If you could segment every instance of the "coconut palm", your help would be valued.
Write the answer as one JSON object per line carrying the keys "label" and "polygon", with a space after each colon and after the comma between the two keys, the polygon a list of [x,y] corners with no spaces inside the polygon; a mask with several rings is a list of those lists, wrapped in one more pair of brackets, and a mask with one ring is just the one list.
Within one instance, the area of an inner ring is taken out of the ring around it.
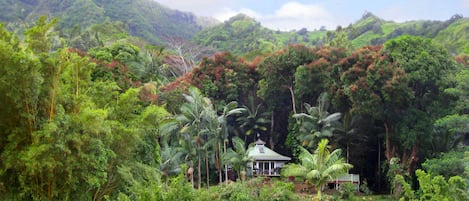
{"label": "coconut palm", "polygon": [[333,178],[343,174],[353,167],[351,164],[346,163],[341,155],[341,150],[337,149],[331,152],[329,151],[328,142],[330,142],[326,139],[322,139],[319,143],[313,155],[309,151],[302,147],[300,147],[301,151],[299,158],[302,164],[288,164],[283,168],[282,173],[285,176],[294,176],[301,177],[307,179],[311,183],[315,185],[317,189],[317,198],[321,201],[321,192],[323,187],[328,181],[333,180]]}
{"label": "coconut palm", "polygon": [[245,137],[245,143],[247,142],[247,138],[250,136],[255,136],[252,134],[262,133],[267,131],[268,129],[267,127],[271,121],[268,117],[271,115],[267,112],[262,112],[260,111],[261,107],[261,103],[256,106],[255,107],[254,100],[251,96],[250,99],[249,97],[250,101],[249,107],[245,105],[243,108],[242,112],[236,120],[240,123],[240,127],[244,133]]}
{"label": "coconut palm", "polygon": [[315,143],[320,139],[327,137],[331,137],[335,129],[340,128],[340,123],[341,113],[335,113],[331,114],[327,111],[329,106],[329,102],[327,93],[322,93],[318,99],[318,106],[314,107],[306,103],[304,105],[307,113],[302,113],[294,114],[293,117],[297,119],[300,125],[298,138],[302,144],[302,145],[310,148],[314,147]]}
{"label": "coconut palm", "polygon": [[235,170],[241,178],[242,182],[243,181],[245,180],[246,170],[248,163],[253,161],[254,159],[253,158],[249,156],[249,152],[252,150],[253,146],[249,146],[247,150],[244,141],[238,137],[235,137],[231,139],[234,147],[234,149],[230,148],[227,152],[224,157],[227,164],[231,165],[233,170]]}
{"label": "coconut palm", "polygon": [[[223,107],[223,109],[222,113],[218,116],[217,121],[218,119],[218,128],[216,140],[215,164],[219,174],[219,181],[221,184],[222,180],[222,165],[223,160],[221,160],[221,149],[222,151],[221,145],[223,142],[225,153],[226,151],[226,145],[225,141],[227,141],[229,133],[228,132],[228,120],[227,120],[230,116],[243,113],[245,110],[245,108],[237,108],[238,104],[236,101],[232,101]],[[226,165],[225,167],[225,171],[227,169]],[[225,172],[225,176],[227,177],[227,175]]]}
{"label": "coconut palm", "polygon": [[[184,94],[186,102],[181,105],[180,109],[181,113],[177,115],[172,119],[165,120],[160,126],[160,130],[162,133],[163,141],[166,142],[173,140],[179,143],[179,146],[182,147],[183,155],[189,166],[189,170],[193,171],[193,166],[196,161],[197,163],[198,183],[198,187],[201,188],[201,163],[202,161],[201,152],[205,150],[205,156],[207,159],[207,151],[203,145],[207,142],[211,135],[218,127],[213,125],[213,120],[217,120],[213,105],[209,99],[203,96],[197,88],[189,88],[189,94]],[[192,176],[191,178],[192,183],[194,187]]]}

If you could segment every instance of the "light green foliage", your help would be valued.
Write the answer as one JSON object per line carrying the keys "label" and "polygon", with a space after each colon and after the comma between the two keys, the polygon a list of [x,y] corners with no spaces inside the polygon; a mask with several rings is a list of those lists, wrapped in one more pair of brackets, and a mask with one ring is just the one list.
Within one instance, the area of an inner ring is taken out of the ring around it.
{"label": "light green foliage", "polygon": [[469,26],[469,20],[466,16],[466,18],[462,18],[453,20],[454,22],[449,25],[446,29],[440,31],[433,40],[447,48],[450,52],[454,54],[461,53],[469,54],[469,45],[467,41],[469,40],[469,36],[467,33],[467,29]]}
{"label": "light green foliage", "polygon": [[196,200],[207,201],[211,200],[212,201],[223,200],[244,201],[256,200],[263,201],[277,201],[300,200],[299,196],[294,193],[294,187],[293,183],[274,180],[272,181],[267,181],[263,179],[266,179],[261,177],[259,178],[255,178],[245,182],[237,182],[227,185],[222,185],[210,187],[209,189],[202,189],[196,191]]}
{"label": "light green foliage", "polygon": [[136,79],[140,79],[144,76],[145,66],[145,61],[138,47],[129,43],[123,43],[117,42],[108,47],[98,47],[90,50],[89,54],[95,58],[104,61],[110,62],[115,60],[123,64],[129,68],[130,72],[130,77]]}
{"label": "light green foliage", "polygon": [[334,47],[343,48],[347,50],[349,50],[352,48],[352,44],[348,37],[347,33],[341,28],[337,30],[336,30],[336,31],[333,36],[329,36],[329,34],[327,34],[328,37],[325,44],[326,46],[330,46]]}
{"label": "light green foliage", "polygon": [[163,200],[172,201],[186,201],[197,200],[195,199],[194,198],[194,190],[191,185],[187,182],[184,175],[180,173],[180,175],[171,179],[169,187],[167,191],[163,194]]}
{"label": "light green foliage", "polygon": [[340,185],[340,191],[339,189],[340,195],[340,199],[351,201],[358,200],[355,195],[356,190],[356,186],[354,184],[350,183],[344,183]]}
{"label": "light green foliage", "polygon": [[54,19],[49,22],[47,20],[47,16],[43,16],[38,19],[36,26],[33,27],[29,29],[24,33],[26,37],[25,41],[33,52],[37,54],[42,53],[47,53],[52,47],[52,28],[57,22],[57,19]]}
{"label": "light green foliage", "polygon": [[400,200],[419,201],[445,201],[458,200],[464,201],[469,200],[469,194],[468,194],[465,181],[459,176],[453,176],[447,180],[440,175],[432,176],[428,173],[422,170],[416,170],[416,175],[418,179],[420,188],[415,194],[408,183],[404,181],[403,177],[399,175],[396,176],[396,180],[403,186],[403,194]]}
{"label": "light green foliage", "polygon": [[115,83],[107,81],[92,81],[92,74],[97,66],[88,59],[66,49],[60,49],[55,52],[49,52],[51,47],[48,33],[52,25],[42,20],[37,26],[30,29],[24,46],[19,46],[19,40],[0,26],[1,38],[0,42],[2,65],[0,91],[5,95],[0,100],[3,106],[0,127],[2,128],[0,145],[1,161],[0,182],[9,184],[1,189],[5,199],[24,200],[82,200],[125,199],[127,194],[145,194],[132,187],[139,186],[148,186],[157,187],[160,176],[155,164],[160,156],[157,135],[159,122],[169,114],[161,107],[152,105],[145,107],[143,102],[139,98],[140,89],[130,89],[121,95]]}
{"label": "light green foliage", "polygon": [[413,190],[412,189],[411,185],[406,182],[403,176],[398,174],[399,175],[395,175],[393,184],[398,185],[402,188],[403,195],[401,195],[400,201],[410,200],[408,201],[410,201],[414,199],[415,197],[415,191]]}

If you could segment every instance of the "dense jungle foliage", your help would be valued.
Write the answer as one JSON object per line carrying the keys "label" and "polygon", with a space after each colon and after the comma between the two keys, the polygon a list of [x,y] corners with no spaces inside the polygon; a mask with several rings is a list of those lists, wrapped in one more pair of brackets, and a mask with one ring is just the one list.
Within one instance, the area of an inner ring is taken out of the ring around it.
{"label": "dense jungle foliage", "polygon": [[[203,48],[215,41],[196,36],[192,42],[179,38],[168,39],[165,44],[156,44],[151,39],[135,37],[127,22],[95,21],[76,35],[71,35],[62,19],[39,17],[33,26],[9,30],[14,24],[0,24],[0,149],[0,191],[2,200],[309,200],[311,196],[297,193],[294,183],[287,181],[287,174],[307,178],[321,192],[321,187],[332,174],[318,157],[324,153],[333,156],[334,163],[360,176],[365,185],[360,188],[363,193],[386,193],[405,200],[468,200],[469,164],[468,138],[469,128],[469,59],[466,41],[458,37],[451,38],[438,36],[458,34],[462,26],[467,26],[467,19],[457,16],[448,21],[424,26],[426,31],[414,33],[415,29],[398,27],[392,30],[380,30],[386,33],[403,32],[402,36],[375,37],[377,45],[357,41],[365,31],[349,27],[330,32],[324,31],[318,43],[288,42],[275,39],[283,35],[264,28],[242,15],[212,29],[227,26],[217,47]],[[289,172],[279,179],[251,178],[246,169],[249,147],[258,137],[267,142],[266,146],[284,155],[293,156],[292,164],[325,171],[320,178]],[[323,199],[352,200],[356,196],[345,188],[333,195],[324,194]],[[238,181],[227,181],[224,171],[229,164]],[[358,22],[371,26],[367,20],[376,19],[370,14]],[[39,1],[19,1],[13,4],[37,5]],[[308,157],[318,161],[316,166],[308,166]],[[91,6],[98,1],[73,1]],[[230,46],[233,52],[214,52]],[[230,30],[248,33],[231,35]],[[246,41],[254,46],[241,46]],[[272,37],[265,40],[257,35]],[[213,56],[204,57],[202,51]]]}

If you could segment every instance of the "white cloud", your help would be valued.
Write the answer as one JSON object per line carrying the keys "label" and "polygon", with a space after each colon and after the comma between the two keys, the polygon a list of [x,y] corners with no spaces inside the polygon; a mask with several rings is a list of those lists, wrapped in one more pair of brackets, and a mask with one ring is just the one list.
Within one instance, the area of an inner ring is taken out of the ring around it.
{"label": "white cloud", "polygon": [[220,10],[220,5],[222,5],[226,7],[229,7],[233,5],[233,1],[227,0],[154,0],[157,2],[161,4],[171,8],[174,9],[191,12],[198,15],[205,16],[213,16],[213,13],[215,13]]}
{"label": "white cloud", "polygon": [[263,20],[264,25],[272,29],[288,30],[306,28],[312,30],[325,26],[329,28],[335,28],[332,15],[329,14],[325,8],[319,5],[311,4],[305,4],[294,2],[289,2],[282,5],[279,9],[275,11],[275,15],[265,16]]}
{"label": "white cloud", "polygon": [[[334,29],[338,24],[332,15],[322,6],[318,4],[307,4],[291,1],[287,1],[277,8],[262,14],[252,9],[244,7],[236,7],[235,1],[227,0],[156,0],[156,1],[175,9],[192,12],[198,15],[207,16],[211,16],[221,21],[225,21],[234,16],[240,13],[242,13],[254,18],[263,25],[274,30],[282,30],[286,31],[296,29],[306,28],[309,30],[313,30],[325,26],[329,29]],[[265,3],[270,3],[270,0]]]}
{"label": "white cloud", "polygon": [[259,21],[265,26],[274,30],[282,30],[286,31],[296,29],[306,28],[309,30],[319,29],[322,25],[332,29],[338,24],[333,21],[333,17],[322,6],[313,4],[303,4],[295,2],[287,2],[271,13],[265,14],[261,14],[250,9],[244,8],[236,10],[225,7],[213,16],[220,21],[224,21],[237,14],[242,13],[254,18]]}
{"label": "white cloud", "polygon": [[238,10],[234,10],[229,8],[223,8],[220,12],[216,13],[213,17],[222,22],[227,20],[232,17],[240,13],[242,13],[256,19],[259,19],[263,17],[258,13],[250,9],[244,8]]}
{"label": "white cloud", "polygon": [[305,18],[318,17],[324,17],[328,16],[328,13],[321,6],[312,4],[303,4],[295,2],[289,2],[285,4],[282,7],[274,12],[276,17],[285,18],[300,18],[307,17]]}

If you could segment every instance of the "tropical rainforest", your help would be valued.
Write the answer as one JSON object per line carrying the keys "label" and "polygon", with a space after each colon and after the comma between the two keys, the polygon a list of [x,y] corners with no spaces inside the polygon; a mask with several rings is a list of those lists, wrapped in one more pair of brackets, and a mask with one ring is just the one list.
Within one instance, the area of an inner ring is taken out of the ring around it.
{"label": "tropical rainforest", "polygon": [[[399,23],[383,20],[367,11],[356,23],[334,29],[279,31],[267,29],[253,19],[241,14],[222,22],[167,8],[151,0],[124,0],[111,3],[105,0],[5,0],[0,2],[0,150],[0,191],[2,200],[310,200],[309,195],[299,195],[287,177],[296,176],[316,188],[317,200],[353,200],[355,195],[347,193],[347,189],[321,197],[325,182],[337,172],[360,174],[361,184],[360,194],[386,194],[390,200],[469,200],[469,19],[457,14],[444,21],[414,21]],[[246,166],[252,160],[248,155],[252,143],[260,137],[271,150],[293,157],[280,179],[253,178]],[[226,172],[229,165],[235,181],[228,181]]]}

